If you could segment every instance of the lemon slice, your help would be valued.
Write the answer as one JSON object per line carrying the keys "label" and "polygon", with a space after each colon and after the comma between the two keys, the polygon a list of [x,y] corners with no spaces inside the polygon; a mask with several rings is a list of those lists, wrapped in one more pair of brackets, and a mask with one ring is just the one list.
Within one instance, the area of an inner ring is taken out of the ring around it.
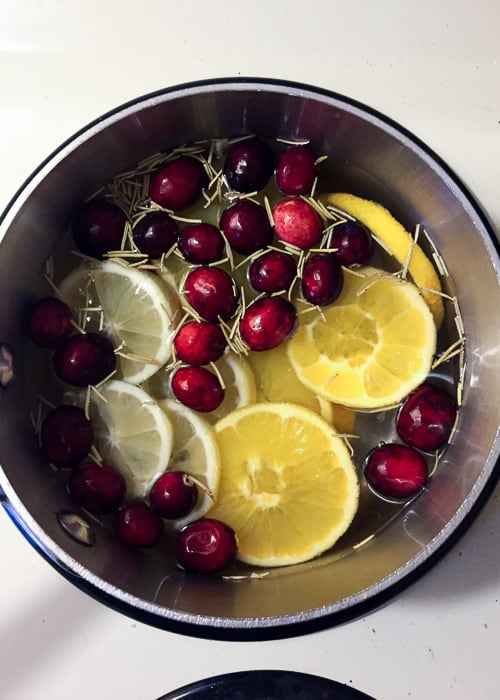
{"label": "lemon slice", "polygon": [[122,353],[117,358],[121,378],[134,384],[138,384],[154,374],[171,356],[173,340],[177,324],[180,319],[180,310],[177,295],[170,287],[147,272],[123,266],[113,261],[107,261],[94,270],[93,276],[98,299],[103,310],[106,330],[113,339],[116,347],[122,348]]}
{"label": "lemon slice", "polygon": [[249,363],[244,357],[233,352],[227,352],[215,365],[223,381],[225,389],[225,395],[223,400],[217,409],[208,413],[204,414],[206,418],[210,423],[214,424],[221,418],[231,411],[254,403],[257,399],[257,395],[254,377]]}
{"label": "lemon slice", "polygon": [[95,395],[90,404],[90,416],[94,429],[96,446],[104,461],[118,469],[126,480],[128,496],[141,497],[146,494],[158,476],[166,470],[172,452],[173,436],[172,425],[164,412],[148,394],[138,387],[123,381],[113,380],[99,388],[99,395]]}
{"label": "lemon slice", "polygon": [[220,453],[214,428],[200,415],[174,400],[167,399],[159,402],[159,406],[166,414],[173,428],[173,440],[172,455],[168,466],[168,470],[179,470],[191,475],[202,484],[204,488],[198,488],[198,499],[194,508],[186,518],[177,520],[175,525],[178,528],[204,515],[212,505],[217,494],[220,474]]}
{"label": "lemon slice", "polygon": [[64,301],[77,312],[78,322],[88,330],[102,330],[110,336],[118,352],[117,361],[119,377],[134,384],[143,382],[154,374],[171,357],[173,337],[181,315],[179,298],[176,291],[166,282],[146,271],[124,266],[112,261],[76,267],[59,285],[60,294]]}
{"label": "lemon slice", "polygon": [[414,244],[414,239],[401,223],[394,218],[390,212],[378,203],[345,193],[332,193],[321,195],[320,200],[326,205],[330,204],[352,216],[362,223],[373,233],[401,264],[405,266],[411,249],[411,255],[408,270],[415,284],[419,287],[433,314],[436,325],[439,329],[444,317],[444,310],[442,298],[437,292],[441,292],[441,282],[434,266],[418,244]]}
{"label": "lemon slice", "polygon": [[326,399],[354,408],[381,408],[396,404],[425,379],[430,369],[436,346],[436,329],[432,314],[416,286],[409,282],[403,281],[374,268],[362,267],[355,273],[347,272],[344,277],[344,289],[336,302],[320,311],[313,311],[303,316],[304,322],[287,345],[289,358],[301,382]]}
{"label": "lemon slice", "polygon": [[305,407],[318,413],[328,422],[332,422],[333,414],[331,403],[319,397],[303,384],[299,380],[289,360],[286,349],[286,344],[282,343],[275,348],[264,352],[253,352],[248,355],[248,360],[253,372],[257,391],[257,400],[261,401],[294,403]]}
{"label": "lemon slice", "polygon": [[208,514],[229,524],[235,531],[238,539],[238,556],[243,562],[264,567],[288,565],[308,560],[329,549],[348,528],[357,510],[359,491],[358,478],[347,448],[328,423],[312,411],[301,406],[283,403],[257,403],[230,413],[215,426],[221,452],[222,467],[217,501]]}

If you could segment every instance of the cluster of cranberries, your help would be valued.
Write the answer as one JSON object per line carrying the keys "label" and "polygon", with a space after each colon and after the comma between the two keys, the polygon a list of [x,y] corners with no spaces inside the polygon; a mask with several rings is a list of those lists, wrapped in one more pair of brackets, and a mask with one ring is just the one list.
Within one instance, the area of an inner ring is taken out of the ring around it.
{"label": "cluster of cranberries", "polygon": [[[174,342],[176,357],[184,365],[173,371],[171,378],[172,393],[187,406],[201,412],[214,411],[224,399],[224,391],[218,376],[206,366],[218,360],[225,351],[227,342],[219,324],[234,320],[240,308],[239,291],[231,275],[217,265],[227,254],[226,246],[230,246],[230,253],[249,258],[247,277],[256,297],[239,316],[238,331],[241,339],[250,351],[265,351],[275,347],[293,334],[297,321],[297,311],[286,295],[299,274],[295,253],[306,252],[321,244],[324,233],[324,222],[314,207],[307,201],[318,175],[316,157],[307,145],[295,145],[285,148],[276,159],[272,150],[263,140],[253,137],[235,143],[228,149],[223,168],[224,180],[233,200],[222,213],[218,227],[208,223],[191,223],[180,230],[171,214],[190,206],[200,199],[208,181],[203,164],[195,158],[183,154],[159,167],[151,177],[149,192],[152,201],[166,210],[149,213],[134,226],[133,240],[139,250],[152,257],[158,257],[176,247],[187,263],[196,266],[187,273],[182,292],[200,320],[187,322],[179,331]],[[342,265],[356,265],[367,262],[372,255],[373,243],[369,232],[356,222],[336,227],[334,246],[339,252],[309,252],[300,272],[302,296],[306,301],[321,306],[332,303],[340,294],[343,284]],[[274,173],[275,185],[283,197],[274,207],[272,212],[273,226],[264,206],[245,196],[263,189]]]}
{"label": "cluster of cranberries", "polygon": [[[126,483],[120,472],[111,465],[87,460],[94,440],[94,431],[82,408],[70,405],[61,405],[48,412],[41,425],[40,438],[42,447],[49,461],[58,468],[70,470],[67,486],[70,495],[77,504],[93,515],[101,516],[112,515],[112,526],[118,537],[127,544],[138,547],[148,547],[158,543],[163,533],[165,519],[174,520],[188,516],[197,502],[198,492],[196,484],[186,473],[179,471],[167,471],[158,478],[150,490],[148,501],[142,500],[124,501],[126,494]],[[233,531],[223,523],[213,519],[204,518],[188,525],[178,532],[176,543],[176,553],[178,564],[187,570],[201,572],[213,572],[225,567],[234,559],[236,552],[236,539]]]}
{"label": "cluster of cranberries", "polygon": [[[199,320],[189,320],[178,330],[174,340],[175,357],[181,363],[170,375],[174,397],[190,408],[202,412],[215,411],[225,396],[218,376],[206,367],[223,356],[228,341],[221,325],[237,318],[240,339],[250,351],[269,351],[291,336],[297,324],[297,312],[286,293],[299,277],[303,300],[321,307],[335,302],[343,288],[343,268],[368,263],[373,253],[374,242],[368,230],[355,221],[337,224],[329,234],[329,249],[324,248],[325,229],[323,220],[309,198],[318,176],[317,159],[308,145],[291,145],[276,156],[266,142],[254,136],[231,144],[224,161],[223,178],[232,197],[217,226],[207,223],[192,223],[180,228],[174,214],[197,203],[209,183],[203,162],[194,157],[182,154],[162,164],[150,177],[149,196],[160,207],[135,220],[132,240],[139,251],[156,260],[176,248],[192,268],[185,277],[183,293]],[[126,487],[123,477],[113,466],[86,461],[93,442],[93,430],[82,409],[64,404],[49,413],[41,426],[41,443],[49,460],[57,467],[71,470],[67,485],[73,499],[93,515],[113,515],[113,526],[120,539],[135,546],[151,546],[160,540],[166,519],[185,518],[197,502],[197,485],[183,472],[171,471],[162,475],[150,490],[149,501],[124,502]],[[400,408],[396,421],[397,432],[404,444],[390,443],[373,448],[365,462],[365,477],[375,491],[390,498],[407,499],[424,486],[428,473],[423,452],[435,451],[447,441],[455,421],[456,405],[445,391],[428,382],[411,394]],[[36,344],[53,350],[53,367],[58,379],[78,387],[98,384],[115,369],[116,360],[112,343],[100,333],[75,333],[71,310],[59,299],[47,298],[36,303],[29,320],[29,331]],[[183,569],[199,572],[219,571],[236,556],[235,532],[219,521],[203,518],[181,529],[176,542],[176,558]],[[73,238],[81,253],[99,259],[122,246],[127,218],[118,206],[104,199],[93,199],[82,207],[73,224]],[[228,245],[234,254],[248,258],[247,276],[256,298],[241,311],[239,291],[231,275],[216,264],[226,258]],[[265,208],[251,197],[266,186],[273,176],[281,198],[272,209],[272,224]]]}
{"label": "cluster of cranberries", "polygon": [[396,432],[404,444],[394,443],[381,444],[370,451],[365,461],[364,472],[366,480],[376,492],[391,499],[405,500],[417,494],[426,484],[428,477],[427,461],[421,452],[429,453],[437,451],[447,443],[455,423],[457,412],[456,403],[446,391],[428,380],[410,393],[399,409],[396,418]]}

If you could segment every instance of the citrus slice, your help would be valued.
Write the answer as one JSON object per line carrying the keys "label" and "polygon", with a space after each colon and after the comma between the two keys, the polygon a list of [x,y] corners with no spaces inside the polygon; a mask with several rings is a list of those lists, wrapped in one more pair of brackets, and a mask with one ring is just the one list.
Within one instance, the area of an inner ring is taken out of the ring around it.
{"label": "citrus slice", "polygon": [[348,528],[357,510],[359,491],[357,475],[346,446],[328,423],[315,413],[301,406],[283,403],[257,403],[230,413],[215,426],[221,453],[221,473],[218,497],[208,516],[222,520],[233,528],[238,540],[238,558],[244,562],[267,567],[294,564],[308,560],[329,549]]}
{"label": "citrus slice", "polygon": [[177,324],[180,319],[180,310],[176,292],[147,272],[123,266],[113,261],[106,261],[94,270],[93,277],[98,298],[104,314],[105,328],[123,354],[118,355],[119,374],[122,378],[134,384],[140,383],[156,372],[171,356],[172,344]]}
{"label": "citrus slice", "polygon": [[125,478],[128,496],[141,497],[145,495],[155,480],[167,467],[171,455],[173,440],[173,431],[171,423],[164,412],[144,390],[126,382],[117,380],[113,380],[100,387],[99,394],[95,394],[90,405],[90,415],[94,430],[96,447],[105,462],[118,469]]}
{"label": "citrus slice", "polygon": [[64,301],[77,312],[77,321],[88,330],[102,330],[111,337],[117,351],[118,377],[134,384],[139,384],[154,374],[171,356],[173,338],[181,315],[179,299],[175,290],[166,282],[146,271],[124,266],[113,261],[105,262],[76,267],[59,285],[59,291]]}
{"label": "citrus slice", "polygon": [[328,422],[332,421],[333,413],[331,403],[318,396],[303,384],[299,380],[289,360],[286,349],[286,344],[282,343],[275,348],[264,352],[253,352],[248,355],[248,361],[252,369],[256,385],[258,401],[294,403],[305,407],[318,413]]}
{"label": "citrus slice", "polygon": [[332,403],[317,395],[301,382],[290,362],[286,348],[286,342],[267,352],[256,352],[248,354],[248,360],[252,369],[257,390],[257,400],[261,401],[294,403],[310,409],[318,413],[328,422],[334,425],[337,432],[344,434],[352,434],[354,430],[355,414],[353,410],[344,406]]}
{"label": "citrus slice", "polygon": [[408,270],[415,284],[419,287],[433,314],[436,325],[439,329],[444,317],[444,310],[442,298],[439,293],[441,289],[441,282],[433,264],[407,230],[393,216],[386,208],[376,202],[345,193],[331,193],[322,195],[320,199],[325,206],[331,205],[352,216],[367,227],[402,265],[406,265],[411,249],[411,255]]}
{"label": "citrus slice", "polygon": [[424,380],[430,370],[436,347],[436,329],[432,314],[416,286],[409,282],[400,280],[376,268],[362,267],[355,272],[345,272],[343,291],[335,303],[321,310],[315,310],[303,316],[304,321],[293,338],[287,344],[289,358],[300,380],[313,391],[327,399],[353,408],[368,409],[387,407],[397,403]]}
{"label": "citrus slice", "polygon": [[214,364],[215,365],[223,381],[225,389],[225,395],[223,400],[217,409],[204,415],[210,423],[214,424],[221,418],[231,411],[254,403],[257,399],[257,395],[254,377],[252,371],[250,364],[246,358],[233,352],[227,352],[224,356]]}
{"label": "citrus slice", "polygon": [[168,466],[168,470],[179,470],[193,476],[203,486],[198,488],[198,499],[193,510],[186,517],[175,521],[178,528],[204,515],[212,505],[217,494],[220,474],[220,456],[218,444],[214,428],[200,415],[176,401],[171,399],[159,401],[159,406],[166,414],[173,428],[173,440],[172,455]]}
{"label": "citrus slice", "polygon": [[[250,365],[244,357],[228,351],[221,359],[214,363],[225,387],[224,399],[218,407],[213,411],[201,414],[209,423],[214,424],[227,413],[235,409],[254,403],[257,399],[254,377]],[[163,368],[142,384],[144,389],[156,400],[174,398],[170,383],[171,374],[168,368]],[[214,366],[207,365],[208,370],[215,373]]]}

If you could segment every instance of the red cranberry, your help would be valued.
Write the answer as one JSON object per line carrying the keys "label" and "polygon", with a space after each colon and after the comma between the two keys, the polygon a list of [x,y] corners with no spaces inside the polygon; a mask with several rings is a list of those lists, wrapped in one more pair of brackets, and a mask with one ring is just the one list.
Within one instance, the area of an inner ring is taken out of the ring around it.
{"label": "red cranberry", "polygon": [[235,558],[237,550],[237,543],[234,531],[227,525],[218,520],[206,518],[188,524],[178,533],[176,544],[176,555],[179,566],[188,571],[195,573],[214,573],[227,567]]}
{"label": "red cranberry", "polygon": [[75,386],[83,387],[97,384],[108,376],[116,368],[116,359],[113,346],[109,339],[103,335],[95,333],[85,333],[87,334],[75,335],[70,337],[57,346],[53,356],[53,364],[56,375],[62,381]]}
{"label": "red cranberry", "polygon": [[303,267],[301,287],[304,298],[312,304],[319,306],[325,306],[330,304],[337,299],[341,292],[343,287],[343,274],[341,266],[333,254],[324,253],[320,253],[311,256],[306,262]]}
{"label": "red cranberry", "polygon": [[194,223],[185,227],[179,237],[178,246],[182,254],[187,261],[196,264],[206,265],[220,260],[224,257],[225,249],[225,244],[224,239],[219,230],[213,225],[206,223]]}
{"label": "red cranberry", "polygon": [[224,353],[227,343],[224,335],[220,327],[214,323],[204,321],[200,322],[194,321],[190,321],[181,327],[177,333],[174,340],[174,345],[177,357],[183,362],[193,365],[205,365],[218,360]]}
{"label": "red cranberry", "polygon": [[241,338],[250,349],[256,351],[262,351],[269,350],[279,345],[290,336],[295,327],[297,315],[295,308],[289,301],[279,296],[259,298],[249,305],[241,319],[239,326]]}
{"label": "red cranberry", "polygon": [[179,401],[189,408],[202,412],[209,412],[215,410],[220,404],[224,397],[224,391],[217,376],[213,373],[204,367],[194,366],[187,366],[178,368],[173,374],[171,380],[172,392]]}
{"label": "red cranberry", "polygon": [[93,462],[80,465],[71,472],[68,482],[68,489],[71,496],[78,504],[92,514],[101,515],[111,514],[119,508],[125,496],[126,486],[123,476],[114,468],[105,464],[99,465]]}
{"label": "red cranberry", "polygon": [[56,298],[47,297],[38,301],[33,308],[30,315],[28,329],[31,337],[34,342],[41,347],[53,349],[63,340],[70,336],[73,330],[71,309],[62,301]]}
{"label": "red cranberry", "polygon": [[69,405],[61,405],[50,411],[43,420],[41,427],[40,438],[42,447],[49,461],[59,468],[73,468],[86,458],[93,443],[94,435],[91,424],[85,415],[84,410],[78,407]]}
{"label": "red cranberry", "polygon": [[163,532],[164,526],[163,520],[145,502],[139,501],[131,501],[120,508],[113,518],[113,527],[118,537],[124,542],[131,545],[139,547],[147,547],[152,546],[159,541]]}
{"label": "red cranberry", "polygon": [[220,220],[220,226],[231,247],[240,254],[247,255],[264,248],[272,242],[273,232],[265,209],[257,203],[247,200],[239,200],[224,211]]}
{"label": "red cranberry", "polygon": [[159,477],[153,486],[150,492],[149,497],[151,505],[156,513],[162,517],[168,519],[178,519],[187,516],[196,503],[198,494],[196,485],[190,477],[186,473],[179,471],[168,471]]}
{"label": "red cranberry", "polygon": [[428,475],[426,461],[420,453],[411,447],[395,443],[389,443],[377,447],[370,451],[366,459],[364,471],[365,477],[374,490],[386,497],[398,499],[406,499],[413,496],[425,485]]}
{"label": "red cranberry", "polygon": [[322,238],[323,230],[323,223],[321,217],[312,206],[302,199],[296,198],[291,198],[279,202],[273,209],[273,215],[276,233],[279,239],[284,242],[302,249],[308,249],[318,244]]}
{"label": "red cranberry", "polygon": [[281,251],[271,250],[256,258],[251,264],[248,273],[250,283],[256,291],[268,293],[273,293],[288,290],[296,276],[297,272],[297,267],[294,258],[290,255]]}
{"label": "red cranberry", "polygon": [[189,303],[202,318],[209,321],[216,321],[220,318],[227,320],[234,314],[238,305],[238,294],[231,276],[222,269],[214,267],[202,266],[193,270],[187,275],[184,286],[185,295]]}
{"label": "red cranberry", "polygon": [[78,249],[85,255],[101,259],[109,250],[120,250],[122,242],[126,220],[126,216],[119,207],[103,199],[93,199],[82,206],[73,223],[73,238]]}
{"label": "red cranberry", "polygon": [[248,193],[262,189],[269,179],[272,173],[274,164],[273,154],[269,146],[259,138],[250,138],[238,142],[232,145],[226,157],[224,165],[224,175],[230,187],[235,191]]}
{"label": "red cranberry", "polygon": [[339,262],[343,265],[347,267],[366,264],[370,261],[374,248],[373,239],[369,231],[359,223],[347,221],[336,226],[333,230],[331,241],[331,247],[337,249],[335,254]]}
{"label": "red cranberry", "polygon": [[137,222],[133,231],[133,240],[138,249],[152,258],[159,258],[165,253],[169,251],[176,242],[179,234],[179,229],[176,221],[169,216],[166,212],[156,211],[148,214]]}
{"label": "red cranberry", "polygon": [[176,212],[192,205],[202,196],[202,191],[208,184],[208,177],[201,162],[189,156],[181,156],[160,167],[151,177],[149,192],[153,201],[170,210]]}
{"label": "red cranberry", "polygon": [[287,148],[280,154],[275,171],[275,178],[278,189],[285,194],[293,196],[306,195],[310,193],[317,174],[317,168],[314,155],[308,147],[303,145],[298,145]]}
{"label": "red cranberry", "polygon": [[456,403],[447,392],[430,383],[424,383],[409,395],[402,405],[398,413],[396,421],[396,428],[399,436],[406,443],[418,449],[428,452],[435,451],[445,444],[448,440],[455,422],[457,410]]}

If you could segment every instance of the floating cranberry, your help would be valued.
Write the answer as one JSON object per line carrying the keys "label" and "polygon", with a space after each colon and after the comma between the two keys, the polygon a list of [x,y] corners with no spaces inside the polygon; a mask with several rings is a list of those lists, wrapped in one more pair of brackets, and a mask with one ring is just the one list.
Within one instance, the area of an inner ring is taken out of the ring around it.
{"label": "floating cranberry", "polygon": [[84,387],[90,385],[96,385],[114,371],[116,367],[116,359],[113,346],[109,339],[103,335],[95,333],[87,333],[69,337],[56,348],[53,357],[53,365],[57,377],[63,381],[74,386]]}
{"label": "floating cranberry", "polygon": [[312,304],[319,306],[325,306],[330,304],[337,299],[341,292],[343,287],[343,272],[341,266],[333,254],[323,253],[318,253],[310,257],[305,263],[303,268],[301,285],[302,293],[305,299]]}
{"label": "floating cranberry", "polygon": [[94,199],[84,204],[75,218],[73,225],[73,237],[76,245],[80,251],[86,255],[100,259],[108,252],[112,250],[120,250],[126,222],[126,217],[122,210],[116,205],[103,199]]}
{"label": "floating cranberry", "polygon": [[225,249],[225,244],[224,239],[219,230],[213,225],[206,223],[194,223],[185,227],[179,237],[178,246],[182,254],[187,261],[196,264],[206,265],[220,260],[224,257]]}
{"label": "floating cranberry", "polygon": [[227,567],[235,558],[237,550],[237,543],[234,531],[227,525],[218,520],[206,518],[188,524],[178,533],[176,544],[176,555],[179,566],[187,571],[195,573],[215,573]]}
{"label": "floating cranberry", "polygon": [[133,240],[138,249],[152,258],[159,258],[165,253],[169,251],[176,242],[179,234],[179,229],[176,221],[169,216],[166,212],[160,211],[156,211],[148,214],[138,221],[134,227],[133,232]]}
{"label": "floating cranberry", "polygon": [[172,391],[176,398],[187,407],[200,412],[209,412],[215,410],[221,403],[224,397],[225,392],[217,376],[213,373],[204,367],[194,366],[184,366],[176,370],[173,374],[171,380]]}
{"label": "floating cranberry", "polygon": [[181,156],[168,162],[159,168],[151,177],[149,192],[153,201],[170,210],[176,212],[192,205],[202,196],[202,191],[208,184],[208,177],[202,163],[194,158],[187,156]]}
{"label": "floating cranberry", "polygon": [[114,468],[106,464],[99,465],[93,462],[89,462],[81,465],[72,471],[68,481],[68,490],[72,498],[82,507],[93,514],[100,515],[111,514],[119,508],[123,501],[126,491],[126,485],[123,476]]}
{"label": "floating cranberry", "polygon": [[323,222],[320,216],[314,208],[303,199],[295,198],[291,198],[278,202],[273,210],[273,216],[276,234],[280,240],[284,242],[305,250],[317,245],[320,241],[323,233]]}
{"label": "floating cranberry", "polygon": [[206,321],[199,322],[195,321],[190,321],[179,329],[174,340],[174,345],[177,358],[183,362],[193,365],[205,365],[218,360],[224,353],[227,343],[224,335],[220,327],[214,323]]}
{"label": "floating cranberry", "polygon": [[270,250],[254,260],[249,267],[248,276],[251,285],[256,291],[268,293],[273,293],[288,290],[297,274],[297,266],[293,257],[286,253],[275,250]]}
{"label": "floating cranberry", "polygon": [[149,497],[151,505],[156,513],[162,517],[168,519],[178,519],[187,516],[194,506],[197,500],[198,491],[195,483],[185,472],[177,471],[168,471],[160,476],[153,486],[150,492]]}
{"label": "floating cranberry", "polygon": [[215,267],[202,266],[193,270],[187,275],[184,286],[185,295],[189,303],[200,316],[209,321],[216,321],[220,318],[227,320],[234,314],[238,305],[238,294],[231,276],[223,270]]}
{"label": "floating cranberry", "polygon": [[293,196],[303,195],[307,195],[311,192],[317,173],[316,159],[309,147],[302,145],[295,145],[286,149],[280,154],[275,171],[275,178],[278,189],[285,194]]}
{"label": "floating cranberry", "polygon": [[295,327],[297,315],[295,307],[287,300],[279,296],[259,298],[248,306],[240,321],[239,327],[241,338],[250,349],[256,351],[262,351],[269,350],[279,345],[290,336]]}
{"label": "floating cranberry", "polygon": [[51,410],[44,419],[41,425],[40,438],[42,447],[49,461],[59,468],[72,468],[76,466],[86,458],[93,443],[94,435],[90,421],[86,418],[84,410],[78,407],[70,405],[61,405]]}
{"label": "floating cranberry", "polygon": [[228,207],[223,213],[220,220],[220,226],[231,247],[240,254],[247,255],[264,248],[272,242],[273,232],[265,209],[257,203],[247,200],[240,200]]}
{"label": "floating cranberry", "polygon": [[333,230],[331,241],[331,247],[337,249],[335,254],[340,264],[347,267],[366,264],[370,261],[373,253],[374,247],[373,239],[369,231],[363,226],[356,222],[347,221],[336,226]]}
{"label": "floating cranberry", "polygon": [[410,394],[406,399],[399,410],[396,421],[396,428],[399,436],[406,443],[418,449],[428,452],[435,451],[445,444],[448,440],[455,422],[457,410],[456,403],[446,391],[431,383],[424,383]]}
{"label": "floating cranberry", "polygon": [[113,518],[113,527],[118,537],[124,542],[130,545],[140,547],[147,547],[152,546],[158,542],[162,535],[164,527],[163,521],[159,515],[155,513],[149,505],[142,501],[130,501],[120,508]]}
{"label": "floating cranberry", "polygon": [[231,146],[224,163],[224,175],[230,187],[236,191],[246,193],[257,191],[263,188],[271,176],[274,165],[273,153],[268,145],[259,138],[254,137],[237,142]]}
{"label": "floating cranberry", "polygon": [[426,461],[420,453],[411,447],[395,443],[389,443],[377,447],[370,451],[366,459],[364,471],[365,477],[374,490],[386,497],[397,499],[406,499],[415,495],[426,483],[428,476]]}
{"label": "floating cranberry", "polygon": [[33,341],[41,347],[53,349],[63,340],[67,338],[73,331],[71,309],[62,301],[56,298],[48,297],[40,300],[35,304],[30,314],[28,327],[29,333]]}

